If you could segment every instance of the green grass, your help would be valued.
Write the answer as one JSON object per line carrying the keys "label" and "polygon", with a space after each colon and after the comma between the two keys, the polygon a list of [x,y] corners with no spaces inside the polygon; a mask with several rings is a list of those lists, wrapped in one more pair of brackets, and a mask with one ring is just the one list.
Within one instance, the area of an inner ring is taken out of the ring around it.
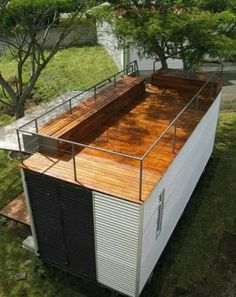
{"label": "green grass", "polygon": [[22,192],[22,188],[20,178],[20,172],[18,166],[19,161],[13,160],[9,160],[6,151],[0,151],[0,169],[1,167],[0,174],[0,208],[1,208],[13,198],[20,194]]}
{"label": "green grass", "polygon": [[[73,47],[59,52],[47,66],[37,82],[36,87],[33,93],[33,97],[28,101],[28,105],[37,104],[41,102],[46,102],[68,91],[77,90],[83,90],[89,87],[111,75],[117,72],[117,68],[112,59],[102,47],[98,46],[85,46],[83,47]],[[4,77],[11,80],[16,74],[16,63],[11,57],[10,53],[0,57],[0,69]],[[27,64],[24,73],[24,80],[27,80],[29,76],[29,64]],[[5,123],[5,120],[0,118],[0,125]],[[2,91],[0,88],[0,97],[4,97]],[[0,110],[4,108],[0,102]]]}
{"label": "green grass", "polygon": [[4,115],[0,115],[0,127],[2,127],[6,125],[10,124],[14,121],[14,117],[10,116],[12,115],[6,114],[2,114]]}
{"label": "green grass", "polygon": [[[235,159],[236,151],[236,113],[222,113],[220,117],[215,149],[212,157],[183,215],[156,268],[151,285],[147,286],[142,294],[142,297],[170,297],[199,296],[204,297],[233,296],[225,293],[230,280],[230,275],[235,272],[236,278],[236,258],[235,254],[236,234],[236,163]],[[0,297],[18,296],[43,297],[68,297],[109,297],[108,291],[100,287],[54,270],[41,271],[40,267],[36,263],[24,268],[23,263],[30,258],[33,262],[34,256],[20,248],[21,242],[29,232],[29,230],[19,226],[11,230],[5,226],[0,228]],[[1,171],[0,205],[3,205],[19,193],[20,188],[18,178],[19,176],[15,167],[17,162],[6,160],[6,153],[1,152],[0,159]],[[28,271],[28,277],[27,281],[16,282],[13,275],[20,271]],[[217,295],[221,293],[226,295]]]}

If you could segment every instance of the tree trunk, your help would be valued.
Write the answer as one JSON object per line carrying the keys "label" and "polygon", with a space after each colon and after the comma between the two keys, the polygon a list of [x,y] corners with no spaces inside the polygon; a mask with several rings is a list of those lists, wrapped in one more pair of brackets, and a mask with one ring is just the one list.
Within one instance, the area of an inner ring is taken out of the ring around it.
{"label": "tree trunk", "polygon": [[24,104],[18,104],[15,109],[15,115],[16,119],[20,119],[21,118],[25,115],[25,111]]}
{"label": "tree trunk", "polygon": [[160,61],[162,66],[162,69],[168,69],[168,66],[166,57],[160,57]]}
{"label": "tree trunk", "polygon": [[189,60],[184,57],[183,58],[183,69],[185,70],[189,70]]}

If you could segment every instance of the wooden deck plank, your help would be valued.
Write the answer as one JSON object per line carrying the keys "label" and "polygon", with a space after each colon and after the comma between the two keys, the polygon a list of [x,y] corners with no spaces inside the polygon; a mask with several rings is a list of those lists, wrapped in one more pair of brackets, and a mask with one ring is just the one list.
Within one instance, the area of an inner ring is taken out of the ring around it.
{"label": "wooden deck plank", "polygon": [[[140,179],[139,161],[135,160],[131,160],[121,156],[117,156],[87,148],[83,149],[78,147],[76,151],[76,171],[77,179],[75,180],[73,168],[73,160],[71,154],[65,154],[58,156],[54,155],[52,156],[40,153],[36,153],[24,162],[24,168],[45,174],[98,191],[138,203],[142,203],[147,197],[173,160],[188,138],[212,102],[203,97],[199,97],[199,111],[195,113],[195,117],[193,117],[195,105],[185,112],[178,124],[175,153],[172,147],[174,129],[170,129],[160,143],[152,150],[143,163],[143,178],[142,201],[139,201],[139,177]],[[194,95],[194,90],[169,89],[165,89],[152,86],[151,88],[147,88],[147,92],[115,114],[112,114],[109,119],[104,122],[84,137],[77,139],[82,143],[138,157],[141,157],[150,147],[157,138],[178,114]]]}
{"label": "wooden deck plank", "polygon": [[131,77],[128,76],[117,82],[116,86],[110,86],[97,94],[96,98],[89,98],[85,101],[81,102],[76,106],[72,108],[72,113],[66,112],[59,117],[53,120],[40,128],[40,133],[56,137],[62,137],[67,131],[72,129],[79,124],[89,117],[93,115],[107,105],[111,103],[131,89],[132,87],[137,85],[143,82],[143,79]]}

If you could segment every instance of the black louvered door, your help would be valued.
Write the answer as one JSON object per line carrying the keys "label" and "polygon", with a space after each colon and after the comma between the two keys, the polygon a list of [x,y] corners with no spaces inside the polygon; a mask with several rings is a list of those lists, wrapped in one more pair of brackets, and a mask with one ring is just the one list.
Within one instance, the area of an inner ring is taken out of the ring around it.
{"label": "black louvered door", "polygon": [[94,280],[96,279],[95,258],[94,230],[93,217],[92,192],[69,183],[66,183],[57,179],[41,174],[25,171],[26,182],[27,186],[34,219],[39,247],[39,253],[42,260],[60,267],[75,274],[79,274]]}
{"label": "black louvered door", "polygon": [[61,194],[62,204],[64,223],[64,230],[67,250],[69,251],[68,256],[69,266],[71,271],[75,273],[79,271],[83,272],[83,275],[88,277],[94,280],[96,279],[95,258],[94,229],[93,218],[93,214],[92,195],[91,191],[77,187],[73,185],[64,183],[61,187]]}
{"label": "black louvered door", "polygon": [[47,262],[55,264],[63,268],[65,268],[67,264],[66,255],[66,251],[64,242],[63,237],[63,233],[61,221],[61,208],[59,202],[58,195],[59,185],[57,181],[44,175],[37,174],[29,172],[26,172],[26,181],[36,229],[37,236],[39,247],[39,251],[41,259]]}

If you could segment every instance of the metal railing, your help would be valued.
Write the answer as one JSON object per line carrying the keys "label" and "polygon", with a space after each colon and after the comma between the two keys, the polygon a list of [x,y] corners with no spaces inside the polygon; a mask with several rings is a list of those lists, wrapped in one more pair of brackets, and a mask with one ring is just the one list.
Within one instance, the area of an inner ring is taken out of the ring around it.
{"label": "metal railing", "polygon": [[[175,153],[176,148],[178,125],[185,112],[193,105],[194,113],[197,113],[199,109],[199,98],[202,93],[206,91],[210,84],[210,92],[209,97],[212,98],[212,94],[214,85],[217,80],[222,78],[223,66],[218,68],[217,72],[210,75],[208,79],[199,90],[189,101],[179,113],[171,122],[168,126],[162,133],[153,143],[145,153],[142,157],[138,157],[127,154],[122,153],[111,150],[103,149],[103,148],[85,144],[43,135],[43,134],[38,133],[37,126],[38,125],[37,121],[40,117],[35,119],[23,126],[17,129],[17,135],[19,146],[20,153],[22,154],[21,135],[28,135],[32,137],[32,143],[36,145],[32,151],[33,152],[44,150],[52,148],[42,143],[40,143],[39,139],[49,140],[56,143],[56,152],[61,151],[61,152],[70,154],[70,155],[73,160],[74,181],[78,181],[78,169],[76,163],[76,155],[78,150],[85,149],[90,149],[94,151],[98,151],[107,154],[123,158],[128,161],[129,160],[139,162],[138,193],[139,200],[142,201],[143,188],[143,184],[144,162],[154,149],[157,148],[160,143],[173,127],[173,133],[171,141],[172,152]],[[35,123],[36,132],[30,132],[23,129],[26,125],[33,122]],[[138,73],[138,68],[133,68],[136,63],[137,62],[133,62],[133,66],[129,66],[122,71],[132,68],[132,72]],[[69,150],[61,149],[59,148],[58,143],[63,144],[69,146]],[[112,76],[114,85],[116,80],[117,74]],[[74,99],[73,98],[66,101],[69,102]],[[24,161],[22,157],[22,164]]]}
{"label": "metal railing", "polygon": [[[223,64],[220,62],[214,62],[208,61],[204,61],[202,64],[202,66],[207,65],[213,65],[218,68],[218,66],[223,68]],[[161,64],[161,60],[159,59],[155,59],[153,63],[153,71],[152,69],[153,74],[155,74],[157,69],[156,65],[159,64]],[[167,59],[178,60],[182,63],[183,63],[183,59],[179,57],[177,57],[173,56],[175,57],[170,57]],[[185,70],[191,72],[190,68]],[[197,75],[197,72],[196,71],[192,71],[192,73],[196,73]],[[181,68],[185,67],[182,64]],[[160,69],[159,67],[158,70]],[[180,69],[179,67],[178,69]]]}
{"label": "metal railing", "polygon": [[[44,113],[30,121],[18,128],[20,130],[32,124],[34,124],[35,132],[38,133],[39,131],[39,120],[41,120],[48,115],[54,111],[59,108],[67,107],[70,113],[73,114],[73,105],[77,104],[78,102],[74,103],[72,102],[74,101],[83,95],[91,91],[93,92],[93,97],[96,99],[99,89],[100,89],[110,84],[111,84],[115,87],[117,83],[119,80],[119,78],[125,75],[134,76],[139,76],[139,71],[138,64],[136,60],[130,62],[125,68],[111,76],[90,87],[87,89],[76,94],[65,101],[63,103],[59,104],[48,111]],[[81,98],[79,98],[79,103],[80,101],[81,103]]]}

